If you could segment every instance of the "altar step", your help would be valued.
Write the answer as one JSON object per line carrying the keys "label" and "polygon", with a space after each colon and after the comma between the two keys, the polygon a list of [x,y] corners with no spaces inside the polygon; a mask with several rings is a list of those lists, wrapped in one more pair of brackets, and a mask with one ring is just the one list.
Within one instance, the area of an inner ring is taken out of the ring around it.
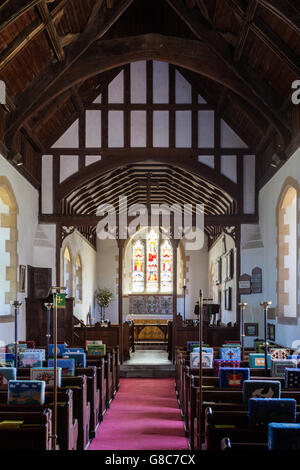
{"label": "altar step", "polygon": [[135,342],[134,347],[135,345],[135,350],[167,350],[167,343],[159,341],[137,341],[139,342]]}
{"label": "altar step", "polygon": [[166,351],[161,349],[157,350],[147,349],[149,350],[136,350],[136,352],[131,354],[130,360],[124,362],[120,367],[120,377],[138,377],[142,378],[147,377],[175,377],[175,367],[172,362],[168,360],[168,355]]}
{"label": "altar step", "polygon": [[171,365],[151,365],[148,364],[144,365],[134,365],[128,366],[120,365],[120,377],[127,378],[162,378],[175,377],[175,366]]}

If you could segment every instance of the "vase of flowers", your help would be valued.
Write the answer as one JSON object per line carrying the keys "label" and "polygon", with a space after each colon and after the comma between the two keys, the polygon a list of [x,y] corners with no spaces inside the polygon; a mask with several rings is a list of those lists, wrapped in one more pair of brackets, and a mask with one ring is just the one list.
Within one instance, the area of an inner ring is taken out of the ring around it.
{"label": "vase of flowers", "polygon": [[100,323],[104,323],[105,321],[105,310],[110,304],[114,297],[112,292],[109,289],[105,288],[98,288],[95,293],[96,298],[98,306],[99,306],[100,314]]}

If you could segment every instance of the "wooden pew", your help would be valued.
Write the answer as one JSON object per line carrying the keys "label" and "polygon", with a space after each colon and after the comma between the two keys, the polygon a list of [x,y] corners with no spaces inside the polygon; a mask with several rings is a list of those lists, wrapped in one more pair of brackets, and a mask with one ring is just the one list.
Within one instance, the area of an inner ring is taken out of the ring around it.
{"label": "wooden pew", "polygon": [[[111,353],[107,353],[104,357],[100,357],[90,356],[87,357],[87,365],[92,365],[98,367],[99,363],[103,365],[104,365],[104,374],[106,390],[105,393],[105,408],[108,409],[113,398],[114,398],[113,385],[113,381],[111,361],[112,356]],[[103,363],[102,361],[103,358]]]}
{"label": "wooden pew", "polygon": [[87,376],[87,399],[90,404],[90,437],[94,438],[99,425],[100,413],[100,391],[97,387],[97,368],[94,366],[90,366],[86,368],[75,368],[75,376]]}
{"label": "wooden pew", "polygon": [[[68,389],[58,392],[57,424],[58,442],[60,450],[77,450],[78,428],[78,420],[73,418],[73,391]],[[32,412],[42,411],[49,408],[53,411],[53,392],[46,391],[45,396],[45,405],[7,405],[7,388],[1,387],[0,394],[0,410],[10,410],[16,412]]]}
{"label": "wooden pew", "polygon": [[264,451],[268,450],[268,444],[264,443],[247,443],[235,442],[233,443],[228,437],[222,439],[221,444],[221,450],[224,451]]}
{"label": "wooden pew", "polygon": [[74,416],[78,421],[78,450],[84,450],[88,447],[89,443],[89,438],[90,418],[91,410],[90,403],[87,398],[87,378],[84,374],[84,376],[72,377],[62,377],[62,389],[69,389],[73,390],[73,396]]}
{"label": "wooden pew", "polygon": [[13,428],[9,429],[0,427],[0,450],[4,451],[29,450],[36,450],[40,451],[53,450],[52,441],[52,411],[49,409],[44,409],[40,411],[21,412],[23,411],[0,411],[0,421],[22,421],[25,423],[18,428]]}

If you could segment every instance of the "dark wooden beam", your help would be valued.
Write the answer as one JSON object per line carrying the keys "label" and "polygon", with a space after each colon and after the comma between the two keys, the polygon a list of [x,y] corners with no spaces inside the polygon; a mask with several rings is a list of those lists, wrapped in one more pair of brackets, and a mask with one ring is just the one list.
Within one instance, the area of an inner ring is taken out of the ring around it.
{"label": "dark wooden beam", "polygon": [[[88,215],[69,215],[55,214],[51,215],[41,214],[39,217],[39,224],[61,224],[65,226],[83,226],[96,225],[106,216]],[[204,221],[205,225],[216,226],[233,226],[237,224],[254,224],[258,223],[258,218],[256,215],[246,214],[238,214],[234,215],[204,215]],[[132,221],[137,217],[134,216],[128,216],[128,224]],[[194,226],[196,223],[196,219],[194,215],[192,219]],[[172,221],[172,214],[171,219]]]}
{"label": "dark wooden beam", "polygon": [[257,76],[255,80],[250,77],[243,68],[242,64],[236,64],[232,59],[231,51],[225,40],[213,29],[201,23],[195,13],[186,8],[181,0],[166,0],[167,2],[197,37],[199,39],[206,42],[219,58],[219,60],[226,64],[228,68],[248,89],[248,93],[256,98],[256,107],[271,122],[273,121],[274,125],[282,139],[282,144],[286,145],[290,138],[290,130],[287,125],[287,121],[286,117],[281,110],[276,108],[274,102],[269,101],[267,96],[261,93],[257,85],[257,81],[261,83],[262,79]]}
{"label": "dark wooden beam", "polygon": [[258,0],[259,4],[274,14],[284,22],[292,29],[300,35],[300,18],[299,3],[298,8],[294,4],[294,0]]}
{"label": "dark wooden beam", "polygon": [[239,61],[242,55],[248,36],[250,28],[250,24],[253,20],[255,16],[258,6],[257,0],[250,0],[244,18],[244,20],[241,32],[239,36],[238,43],[234,53],[234,59],[235,61]]}
{"label": "dark wooden beam", "polygon": [[[97,11],[82,33],[77,40],[70,44],[65,53],[65,60],[62,62],[49,64],[30,84],[17,99],[18,115],[22,115],[26,111],[32,108],[33,102],[38,103],[42,91],[46,91],[49,87],[54,85],[89,48],[93,43],[103,36],[131,4],[134,0],[120,0],[114,9],[108,9],[106,15],[102,15],[102,11]],[[22,123],[14,116],[11,121],[15,132]],[[13,132],[12,139],[15,133]]]}
{"label": "dark wooden beam", "polygon": [[42,19],[46,26],[46,30],[51,44],[57,58],[61,62],[63,61],[65,56],[64,51],[59,38],[55,25],[50,14],[45,0],[42,0],[37,6],[37,7]]}
{"label": "dark wooden beam", "polygon": [[26,12],[30,10],[41,2],[43,0],[5,0],[0,7],[0,16],[1,20],[0,27],[0,33],[8,26]]}
{"label": "dark wooden beam", "polygon": [[[26,47],[36,36],[46,28],[46,23],[39,18],[35,20],[28,26],[4,49],[0,55],[0,72]],[[50,12],[50,19],[54,25],[60,17],[66,4],[70,0],[63,0]]]}
{"label": "dark wooden beam", "polygon": [[236,73],[216,54],[211,50],[211,45],[202,42],[153,34],[149,34],[140,36],[103,41],[99,41],[89,47],[88,51],[75,62],[51,87],[47,87],[46,92],[40,83],[33,91],[30,84],[30,96],[27,89],[21,99],[16,100],[17,110],[9,116],[8,129],[6,137],[7,146],[13,147],[13,138],[19,127],[46,104],[68,88],[81,81],[105,71],[125,64],[132,61],[152,59],[163,60],[188,69],[214,80],[227,87],[242,97],[261,113],[274,127],[282,138],[282,146],[290,137],[290,133],[278,118],[276,113],[262,102],[244,80],[240,79]]}
{"label": "dark wooden beam", "polygon": [[[235,59],[240,60],[243,48],[247,38],[249,31],[251,31],[269,48],[298,76],[300,72],[299,60],[297,56],[281,38],[258,16],[255,17],[255,13],[260,0],[252,0],[246,12],[241,8],[240,3],[236,0],[225,0],[235,13],[239,19],[239,20],[244,22],[242,31],[239,39],[239,48],[236,49],[235,54]],[[254,2],[256,6],[254,11]]]}

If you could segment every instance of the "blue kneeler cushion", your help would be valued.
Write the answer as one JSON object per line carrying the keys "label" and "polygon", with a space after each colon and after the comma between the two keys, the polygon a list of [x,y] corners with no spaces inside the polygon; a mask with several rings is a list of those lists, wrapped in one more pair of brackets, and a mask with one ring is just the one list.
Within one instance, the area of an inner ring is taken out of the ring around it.
{"label": "blue kneeler cushion", "polygon": [[296,423],[270,423],[268,426],[268,450],[300,450],[300,424]]}
{"label": "blue kneeler cushion", "polygon": [[272,422],[283,423],[295,423],[296,419],[296,406],[297,402],[293,399],[283,399],[251,398],[249,401],[249,422],[250,426],[256,426],[265,425]]}

